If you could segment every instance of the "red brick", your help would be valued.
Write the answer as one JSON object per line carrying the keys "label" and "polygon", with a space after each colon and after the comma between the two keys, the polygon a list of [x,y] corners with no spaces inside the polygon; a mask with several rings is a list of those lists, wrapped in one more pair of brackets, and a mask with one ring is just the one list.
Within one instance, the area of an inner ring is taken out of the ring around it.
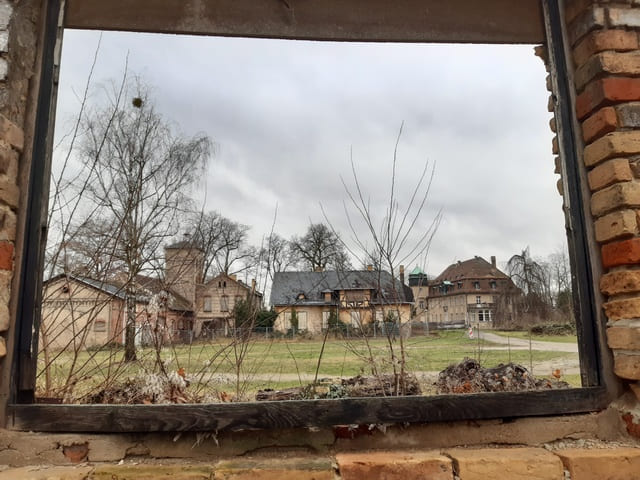
{"label": "red brick", "polygon": [[573,50],[574,65],[579,66],[584,64],[588,58],[595,54],[608,50],[623,51],[633,50],[639,47],[637,33],[633,31],[619,30],[599,30],[591,33],[582,39]]}
{"label": "red brick", "polygon": [[604,267],[607,268],[624,265],[629,265],[640,264],[640,238],[632,238],[603,245],[601,250],[602,254],[602,262]]}
{"label": "red brick", "polygon": [[610,348],[614,349],[629,350],[640,350],[640,328],[626,327],[612,327],[607,329],[607,342]]}
{"label": "red brick", "polygon": [[86,460],[89,450],[88,442],[81,444],[76,444],[65,446],[63,446],[63,453],[65,457],[69,459],[73,463],[79,463]]}
{"label": "red brick", "polygon": [[0,242],[0,270],[13,270],[13,257],[14,247],[13,243],[4,241],[6,242]]}
{"label": "red brick", "polygon": [[575,449],[559,450],[555,452],[562,460],[565,467],[569,472],[571,480],[631,480],[640,477],[640,449],[634,448],[617,448],[613,449]]}
{"label": "red brick", "polygon": [[633,179],[631,168],[628,160],[624,158],[616,158],[604,162],[596,167],[588,173],[588,179],[589,185],[592,191],[596,191],[609,186],[615,183],[625,182]]}
{"label": "red brick", "polygon": [[602,275],[600,282],[600,289],[603,294],[609,296],[621,294],[635,293],[640,292],[640,270],[622,270],[612,272]]}
{"label": "red brick", "polygon": [[579,119],[583,119],[592,111],[604,105],[608,105],[616,102],[629,101],[637,101],[640,97],[640,78],[616,77],[609,77],[594,81],[588,84],[583,92],[576,98],[576,113]]}
{"label": "red brick", "polygon": [[395,480],[416,480],[420,479],[441,480],[451,480],[453,476],[452,460],[436,452],[399,453],[393,452],[376,452],[374,453],[348,453],[335,455],[340,473],[340,478],[344,480],[376,479]]}
{"label": "red brick", "polygon": [[615,130],[617,126],[617,118],[615,109],[612,107],[604,107],[587,118],[582,124],[583,137],[586,142],[590,142],[596,138]]}

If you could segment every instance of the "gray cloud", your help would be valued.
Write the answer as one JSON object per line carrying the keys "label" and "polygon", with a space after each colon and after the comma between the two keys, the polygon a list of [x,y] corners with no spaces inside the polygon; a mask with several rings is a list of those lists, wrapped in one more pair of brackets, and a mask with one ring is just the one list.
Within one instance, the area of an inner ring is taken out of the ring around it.
{"label": "gray cloud", "polygon": [[[355,44],[154,35],[104,32],[95,80],[104,85],[121,75],[128,50],[130,71],[140,74],[153,87],[159,109],[187,134],[206,132],[219,146],[211,163],[203,194],[207,207],[251,226],[254,243],[270,230],[276,203],[278,207],[277,231],[286,237],[303,233],[309,221],[322,221],[321,202],[337,230],[348,232],[342,205],[345,196],[339,175],[351,182],[350,163],[351,155],[378,219],[385,212],[394,144],[402,121],[405,125],[399,148],[398,190],[400,203],[404,205],[425,161],[437,163],[430,203],[417,224],[422,231],[441,207],[445,214],[428,259],[429,272],[437,273],[453,260],[494,255],[503,260],[530,244],[533,255],[545,255],[564,242],[561,200],[555,189],[544,67],[528,46]],[[97,32],[65,31],[58,111],[61,124],[78,107],[71,90],[81,91],[98,38]]]}

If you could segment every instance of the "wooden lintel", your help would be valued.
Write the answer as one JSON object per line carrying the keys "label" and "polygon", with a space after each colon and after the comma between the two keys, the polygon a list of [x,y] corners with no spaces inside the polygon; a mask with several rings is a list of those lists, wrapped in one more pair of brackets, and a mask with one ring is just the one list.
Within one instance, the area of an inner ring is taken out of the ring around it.
{"label": "wooden lintel", "polygon": [[254,429],[313,427],[325,427],[348,424],[380,424],[417,423],[579,413],[597,410],[605,407],[607,403],[606,390],[600,387],[510,393],[493,393],[423,397],[356,398],[335,400],[313,400],[219,404],[159,405],[9,405],[9,427],[17,430],[55,432],[127,432],[228,431]]}
{"label": "wooden lintel", "polygon": [[540,0],[399,0],[392,2],[385,0],[135,0],[66,0],[65,27],[69,28],[208,35],[345,41],[449,42],[454,43],[543,43],[545,36]]}

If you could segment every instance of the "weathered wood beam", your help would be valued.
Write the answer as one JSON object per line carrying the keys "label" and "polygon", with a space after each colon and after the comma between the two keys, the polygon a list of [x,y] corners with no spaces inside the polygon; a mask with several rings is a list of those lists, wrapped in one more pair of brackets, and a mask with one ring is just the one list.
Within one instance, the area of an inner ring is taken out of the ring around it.
{"label": "weathered wood beam", "polygon": [[323,427],[348,424],[392,424],[408,422],[418,423],[578,413],[602,409],[607,405],[606,390],[600,387],[509,393],[491,393],[421,397],[356,398],[336,400],[311,400],[246,403],[171,405],[9,405],[7,428],[30,431],[71,432],[230,431],[238,430],[309,427]]}
{"label": "weathered wood beam", "polygon": [[447,42],[500,43],[542,43],[545,39],[543,17],[539,0],[397,0],[393,2],[385,0],[123,0],[67,0],[65,26],[71,28],[208,35],[351,41]]}

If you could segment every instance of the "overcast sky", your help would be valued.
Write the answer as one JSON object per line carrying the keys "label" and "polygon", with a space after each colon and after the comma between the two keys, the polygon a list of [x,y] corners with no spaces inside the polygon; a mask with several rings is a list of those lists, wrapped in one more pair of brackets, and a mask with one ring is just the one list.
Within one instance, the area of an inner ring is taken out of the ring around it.
{"label": "overcast sky", "polygon": [[[361,183],[379,220],[387,204],[395,140],[402,122],[405,128],[399,142],[397,190],[401,209],[405,206],[425,161],[436,168],[429,200],[415,228],[417,239],[441,208],[444,215],[427,259],[406,265],[410,269],[417,263],[434,275],[456,260],[496,255],[499,264],[529,245],[533,256],[543,257],[565,244],[561,199],[556,192],[544,66],[530,46],[445,45],[337,43],[200,37],[104,32],[95,75],[95,88],[121,78],[127,53],[130,73],[142,76],[151,87],[158,109],[187,135],[203,132],[212,138],[217,148],[197,195],[212,210],[252,227],[252,241],[256,244],[269,233],[277,204],[276,232],[287,238],[303,234],[310,222],[324,222],[320,203],[336,229],[343,232],[349,243],[346,217],[342,205],[345,195],[340,176],[352,185],[350,160],[352,156]],[[65,30],[58,105],[57,134],[67,129],[79,102],[100,33]]]}

